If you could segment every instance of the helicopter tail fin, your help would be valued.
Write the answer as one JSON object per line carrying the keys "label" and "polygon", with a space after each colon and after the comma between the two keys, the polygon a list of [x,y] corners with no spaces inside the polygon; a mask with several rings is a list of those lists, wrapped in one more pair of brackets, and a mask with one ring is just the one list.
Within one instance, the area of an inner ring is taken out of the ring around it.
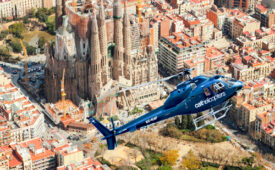
{"label": "helicopter tail fin", "polygon": [[112,131],[107,128],[103,125],[97,120],[94,117],[90,116],[92,117],[88,117],[88,119],[90,122],[91,123],[101,132],[104,137],[103,136],[102,140],[105,139],[106,139],[108,148],[108,150],[114,150],[114,149],[117,145],[115,134],[113,133],[113,129]]}

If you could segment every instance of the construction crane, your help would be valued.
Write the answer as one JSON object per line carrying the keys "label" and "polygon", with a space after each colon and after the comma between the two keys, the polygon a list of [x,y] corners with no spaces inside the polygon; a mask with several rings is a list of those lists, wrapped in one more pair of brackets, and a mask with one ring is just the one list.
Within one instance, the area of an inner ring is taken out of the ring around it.
{"label": "construction crane", "polygon": [[24,58],[25,72],[25,82],[27,85],[29,81],[28,74],[28,70],[27,55],[27,51],[21,39],[20,38],[20,43],[23,49],[24,53]]}
{"label": "construction crane", "polygon": [[[72,0],[72,6],[74,11],[76,11],[77,7],[76,9],[77,4],[77,0]],[[75,3],[75,1],[76,1],[76,2]]]}
{"label": "construction crane", "polygon": [[138,0],[137,5],[137,12],[139,20],[139,25],[142,21],[141,10],[141,0]]}
{"label": "construction crane", "polygon": [[66,95],[64,85],[64,80],[65,72],[65,68],[63,68],[63,74],[61,82],[61,91],[62,105],[63,117],[66,118],[65,103],[65,99]]}

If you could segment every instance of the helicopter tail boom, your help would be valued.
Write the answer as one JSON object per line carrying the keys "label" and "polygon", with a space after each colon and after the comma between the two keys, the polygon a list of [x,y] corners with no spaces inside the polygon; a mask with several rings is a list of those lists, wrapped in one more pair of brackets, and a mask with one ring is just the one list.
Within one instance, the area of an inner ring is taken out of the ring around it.
{"label": "helicopter tail boom", "polygon": [[108,148],[110,150],[115,150],[113,149],[117,146],[116,137],[115,139],[115,134],[113,133],[113,129],[112,131],[107,128],[103,125],[97,120],[94,117],[90,116],[92,117],[88,117],[88,119],[90,122],[91,123],[101,132],[104,137],[103,139],[106,139]]}

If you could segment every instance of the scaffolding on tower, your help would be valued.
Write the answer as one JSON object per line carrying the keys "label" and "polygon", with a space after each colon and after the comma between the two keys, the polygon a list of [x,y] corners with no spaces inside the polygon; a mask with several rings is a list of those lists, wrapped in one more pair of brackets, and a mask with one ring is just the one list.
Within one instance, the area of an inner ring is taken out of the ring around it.
{"label": "scaffolding on tower", "polygon": [[66,118],[65,103],[65,99],[66,95],[64,85],[64,80],[65,72],[65,68],[63,68],[63,74],[61,82],[61,93],[62,103],[62,107],[63,117]]}
{"label": "scaffolding on tower", "polygon": [[141,21],[142,23],[141,9],[141,0],[138,0],[137,5],[137,9],[138,19],[140,20],[138,20],[140,25]]}

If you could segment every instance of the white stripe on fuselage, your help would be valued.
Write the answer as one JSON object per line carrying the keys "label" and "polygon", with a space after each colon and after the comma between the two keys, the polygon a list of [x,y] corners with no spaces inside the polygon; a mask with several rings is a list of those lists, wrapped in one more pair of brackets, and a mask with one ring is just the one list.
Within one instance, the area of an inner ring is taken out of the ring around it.
{"label": "white stripe on fuselage", "polygon": [[214,102],[219,99],[227,95],[225,94],[227,93],[223,92],[218,94],[215,95],[215,96],[205,99],[207,100],[202,100],[199,102],[195,104],[195,108],[198,108],[203,106],[209,103]]}

